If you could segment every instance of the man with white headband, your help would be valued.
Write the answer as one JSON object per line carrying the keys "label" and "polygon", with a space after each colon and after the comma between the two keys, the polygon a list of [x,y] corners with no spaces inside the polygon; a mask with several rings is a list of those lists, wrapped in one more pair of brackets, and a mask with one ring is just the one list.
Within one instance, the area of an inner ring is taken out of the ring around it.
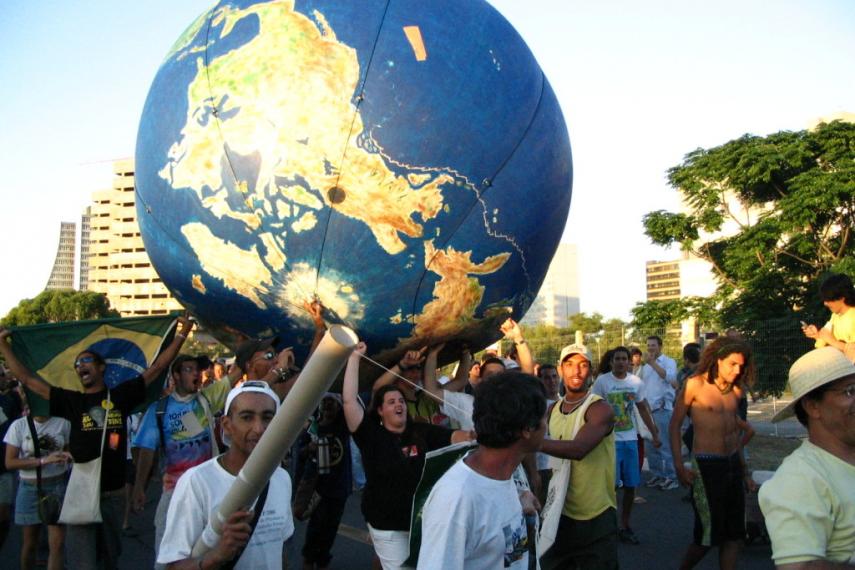
{"label": "man with white headband", "polygon": [[[166,528],[157,561],[175,570],[220,568],[236,560],[235,568],[282,568],[282,545],[294,531],[291,509],[291,480],[283,468],[277,468],[253,509],[237,511],[228,518],[218,538],[207,525],[279,408],[279,398],[265,381],[248,381],[228,393],[223,420],[224,438],[230,447],[226,453],[190,469],[180,478],[174,492],[167,516]],[[199,536],[212,549],[200,557],[191,557],[193,547]]]}

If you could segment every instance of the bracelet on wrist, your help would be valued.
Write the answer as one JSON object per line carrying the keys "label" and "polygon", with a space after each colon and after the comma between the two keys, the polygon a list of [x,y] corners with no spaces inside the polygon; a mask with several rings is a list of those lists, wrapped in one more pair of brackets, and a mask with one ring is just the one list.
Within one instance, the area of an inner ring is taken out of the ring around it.
{"label": "bracelet on wrist", "polygon": [[187,334],[180,332],[179,332],[175,335],[178,337],[185,339],[187,339]]}
{"label": "bracelet on wrist", "polygon": [[513,342],[517,345],[522,345],[527,344],[526,340],[524,339],[519,339],[521,340],[516,340]]}

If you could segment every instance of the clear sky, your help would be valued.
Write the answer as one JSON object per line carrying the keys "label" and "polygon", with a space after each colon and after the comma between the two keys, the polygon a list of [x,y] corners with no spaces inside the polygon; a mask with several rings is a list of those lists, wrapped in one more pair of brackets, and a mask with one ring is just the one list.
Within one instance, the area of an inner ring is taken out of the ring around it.
{"label": "clear sky", "polygon": [[[559,97],[569,129],[574,158],[573,201],[564,240],[578,244],[582,311],[622,317],[645,296],[644,261],[677,257],[677,253],[652,246],[642,232],[641,216],[654,209],[677,209],[677,193],[667,185],[664,174],[694,148],[715,146],[746,133],[764,135],[781,130],[801,130],[816,118],[840,111],[855,111],[855,1],[759,0],[680,1],[492,0],[530,45]],[[0,5],[0,181],[3,277],[0,289],[0,316],[24,298],[36,296],[48,280],[58,239],[60,221],[77,221],[94,190],[110,186],[112,159],[132,156],[142,104],[160,61],[183,29],[214,2],[206,0],[88,0],[84,2],[5,0]]]}

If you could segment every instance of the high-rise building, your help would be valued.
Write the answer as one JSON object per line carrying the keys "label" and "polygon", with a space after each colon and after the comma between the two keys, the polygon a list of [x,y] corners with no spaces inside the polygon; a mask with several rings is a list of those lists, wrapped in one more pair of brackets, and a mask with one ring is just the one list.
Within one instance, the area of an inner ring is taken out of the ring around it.
{"label": "high-rise building", "polygon": [[72,222],[61,222],[59,239],[56,256],[52,270],[45,289],[49,290],[64,289],[73,289],[74,285],[75,258],[76,240],[76,224]]}
{"label": "high-rise building", "polygon": [[671,300],[680,298],[681,294],[680,281],[680,263],[678,259],[671,261],[650,261],[646,262],[646,274],[647,296],[647,301],[658,300]]}
{"label": "high-rise building", "polygon": [[114,162],[114,178],[112,188],[94,192],[90,214],[88,273],[87,286],[88,290],[106,293],[112,307],[123,316],[136,316],[165,314],[174,310],[180,310],[181,306],[170,294],[155,271],[145,250],[136,217],[134,178],[134,164],[132,158]]}
{"label": "high-rise building", "polygon": [[580,302],[578,272],[578,256],[576,244],[559,243],[543,283],[535,300],[521,321],[524,325],[545,324],[557,327],[567,327],[570,317],[580,312]]}
{"label": "high-rise building", "polygon": [[81,291],[88,291],[89,253],[91,206],[87,206],[81,215],[80,238],[80,258],[78,278],[78,289]]}

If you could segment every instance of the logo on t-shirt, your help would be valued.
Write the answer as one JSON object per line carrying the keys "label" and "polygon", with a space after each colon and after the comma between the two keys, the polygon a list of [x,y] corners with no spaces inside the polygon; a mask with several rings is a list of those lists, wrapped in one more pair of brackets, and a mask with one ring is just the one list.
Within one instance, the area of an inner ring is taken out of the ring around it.
{"label": "logo on t-shirt", "polygon": [[514,529],[509,525],[503,526],[503,532],[505,539],[504,567],[508,568],[521,559],[528,551],[528,537],[525,523],[525,519],[523,516],[518,527]]}
{"label": "logo on t-shirt", "polygon": [[405,446],[401,448],[402,452],[405,457],[419,457],[419,450],[417,445],[413,444],[414,445]]}

